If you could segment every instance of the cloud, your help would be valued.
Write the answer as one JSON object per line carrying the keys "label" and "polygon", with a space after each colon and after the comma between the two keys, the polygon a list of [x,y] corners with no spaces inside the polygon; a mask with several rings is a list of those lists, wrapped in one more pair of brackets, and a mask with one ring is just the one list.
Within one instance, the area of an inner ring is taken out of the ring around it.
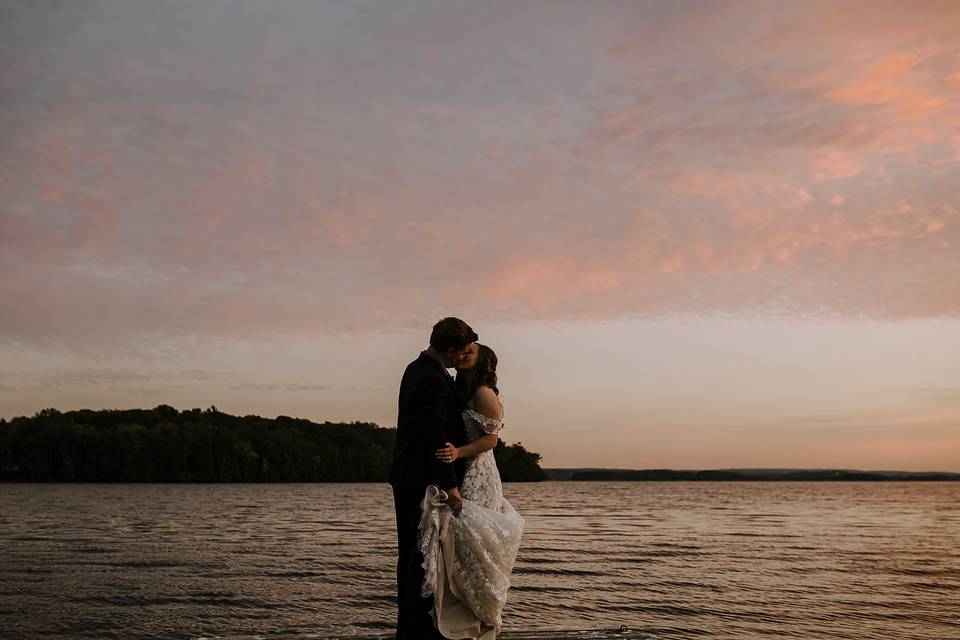
{"label": "cloud", "polygon": [[918,389],[913,390],[913,393],[933,407],[942,408],[960,408],[960,387],[953,387],[946,386],[942,387],[934,387]]}
{"label": "cloud", "polygon": [[[120,387],[126,387],[132,384],[163,381],[172,382],[180,381],[199,382],[211,381],[220,378],[218,374],[206,371],[196,370],[170,371],[139,371],[124,369],[71,369],[73,370],[54,371],[33,376],[32,380],[42,388],[55,389],[70,387],[106,385]],[[175,388],[179,385],[164,385],[163,389]]]}
{"label": "cloud", "polygon": [[[553,7],[547,24],[537,12],[519,12],[506,21],[496,7],[405,8],[374,15],[346,7],[296,3],[280,15],[251,2],[244,11],[222,11],[223,6],[163,7],[146,17],[138,6],[115,3],[108,22],[75,10],[3,7],[0,52],[12,62],[0,85],[0,133],[10,144],[0,163],[0,297],[9,309],[0,316],[0,333],[8,341],[49,347],[147,350],[165,341],[361,332],[422,326],[455,309],[481,322],[665,316],[670,314],[773,313],[897,319],[960,314],[959,216],[960,164],[958,59],[952,43],[960,21],[951,4],[875,3],[866,17],[859,6],[828,3],[662,5]],[[62,38],[82,18],[90,24],[80,37]],[[119,54],[103,59],[103,45]]]}
{"label": "cloud", "polygon": [[333,388],[326,385],[304,384],[288,384],[286,385],[270,384],[244,383],[229,387],[233,390],[275,391],[323,391]]}
{"label": "cloud", "polygon": [[292,384],[287,386],[287,389],[291,391],[315,391],[326,390],[331,388],[325,385],[307,384]]}
{"label": "cloud", "polygon": [[266,391],[275,391],[281,388],[279,385],[269,384],[265,384],[243,383],[243,384],[231,386],[231,390],[243,390]]}
{"label": "cloud", "polygon": [[890,105],[895,108],[897,115],[908,118],[918,118],[949,106],[948,100],[931,95],[908,85],[898,84],[897,81],[907,75],[919,62],[919,57],[910,53],[897,53],[889,56],[871,66],[867,72],[851,84],[831,91],[826,94],[828,98],[840,101],[853,103]]}

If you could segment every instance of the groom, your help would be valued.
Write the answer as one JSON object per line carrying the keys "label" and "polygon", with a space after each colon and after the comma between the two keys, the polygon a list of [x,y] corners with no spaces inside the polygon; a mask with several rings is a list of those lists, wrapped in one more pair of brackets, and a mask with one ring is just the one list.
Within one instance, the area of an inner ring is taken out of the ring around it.
{"label": "groom", "polygon": [[461,319],[449,317],[441,320],[433,327],[429,347],[407,366],[400,385],[397,430],[389,481],[393,488],[395,502],[398,542],[397,582],[398,586],[398,610],[396,640],[439,640],[444,637],[436,630],[430,613],[434,599],[420,597],[424,573],[417,538],[422,502],[427,487],[432,484],[447,492],[450,505],[455,515],[459,514],[461,503],[458,487],[463,477],[463,459],[452,463],[440,462],[434,454],[448,442],[459,445],[465,442],[464,427],[452,377],[446,370],[460,364],[471,344],[478,340],[477,334]]}

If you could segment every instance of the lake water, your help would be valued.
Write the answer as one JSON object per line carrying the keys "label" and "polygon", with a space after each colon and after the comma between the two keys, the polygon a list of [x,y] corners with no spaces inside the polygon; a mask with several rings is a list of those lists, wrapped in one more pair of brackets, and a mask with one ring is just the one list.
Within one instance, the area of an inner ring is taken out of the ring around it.
{"label": "lake water", "polygon": [[[504,636],[543,638],[574,637],[907,640],[960,639],[960,483],[780,482],[547,482],[505,485],[505,494],[528,521],[504,617]],[[390,635],[394,617],[395,535],[392,496],[386,484],[4,484],[0,486],[0,638],[138,639],[220,637],[304,638]]]}

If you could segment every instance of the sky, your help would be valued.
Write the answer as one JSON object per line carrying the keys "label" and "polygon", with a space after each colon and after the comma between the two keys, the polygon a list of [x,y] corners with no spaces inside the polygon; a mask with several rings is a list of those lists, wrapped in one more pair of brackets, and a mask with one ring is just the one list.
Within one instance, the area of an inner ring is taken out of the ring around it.
{"label": "sky", "polygon": [[561,2],[350,1],[0,2],[0,417],[31,415],[44,408],[215,407],[228,413],[395,424],[399,376],[426,345],[432,323],[450,314],[465,319],[499,356],[506,443],[521,442],[549,467],[678,468],[792,467],[960,471],[960,39],[960,6],[955,2]]}

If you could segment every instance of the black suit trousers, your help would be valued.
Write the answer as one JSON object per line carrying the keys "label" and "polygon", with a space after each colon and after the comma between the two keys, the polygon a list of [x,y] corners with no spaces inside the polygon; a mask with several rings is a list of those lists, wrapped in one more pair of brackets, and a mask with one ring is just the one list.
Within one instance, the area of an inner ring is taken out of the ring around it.
{"label": "black suit trousers", "polygon": [[425,490],[417,492],[393,486],[395,504],[398,540],[398,553],[397,574],[398,610],[396,632],[396,640],[444,640],[443,636],[436,630],[430,612],[433,606],[433,597],[422,598],[420,593],[424,575],[422,564],[423,560],[417,542],[418,530],[421,514],[421,503],[424,497]]}

